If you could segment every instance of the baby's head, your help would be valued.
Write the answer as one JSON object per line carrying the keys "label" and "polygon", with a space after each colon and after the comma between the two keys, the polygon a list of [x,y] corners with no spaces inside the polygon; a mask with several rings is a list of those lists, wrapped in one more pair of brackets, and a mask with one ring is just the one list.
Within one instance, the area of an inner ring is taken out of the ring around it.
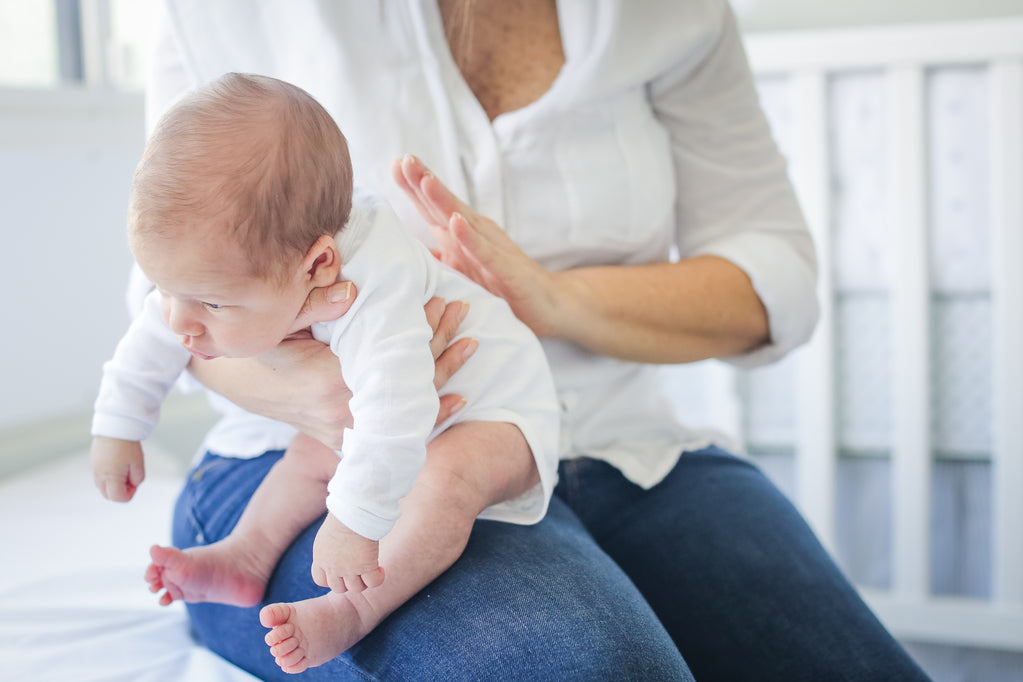
{"label": "baby's head", "polygon": [[185,346],[199,356],[249,356],[265,352],[295,330],[295,318],[312,288],[334,282],[340,266],[333,238],[348,220],[352,198],[352,170],[346,141],[329,114],[305,91],[276,79],[230,73],[186,96],[159,121],[136,170],[129,201],[128,240],[139,266],[163,294],[164,315]]}

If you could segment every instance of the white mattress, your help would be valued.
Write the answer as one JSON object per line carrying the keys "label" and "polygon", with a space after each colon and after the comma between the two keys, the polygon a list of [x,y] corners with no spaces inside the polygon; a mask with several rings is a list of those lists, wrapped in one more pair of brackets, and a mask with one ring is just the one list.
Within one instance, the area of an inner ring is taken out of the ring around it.
{"label": "white mattress", "polygon": [[211,654],[192,640],[183,604],[160,607],[142,579],[151,543],[168,543],[172,505],[180,484],[180,472],[157,453],[148,453],[147,478],[133,501],[123,505],[104,500],[93,485],[85,451],[0,482],[0,646],[0,681],[106,681],[145,682],[180,681],[250,682],[257,679]]}

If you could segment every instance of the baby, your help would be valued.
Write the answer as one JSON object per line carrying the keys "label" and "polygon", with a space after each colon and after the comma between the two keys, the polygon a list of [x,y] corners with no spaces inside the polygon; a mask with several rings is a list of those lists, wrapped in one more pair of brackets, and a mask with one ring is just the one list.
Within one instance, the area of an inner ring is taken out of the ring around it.
{"label": "baby", "polygon": [[[136,261],[155,288],[105,368],[93,419],[91,456],[96,484],[109,500],[129,501],[143,478],[142,441],[151,433],[166,395],[191,358],[254,357],[272,349],[288,337],[308,330],[337,354],[350,391],[353,422],[338,452],[299,434],[259,487],[230,536],[219,542],[184,550],[154,545],[146,578],[164,605],[178,599],[252,606],[260,602],[274,565],[297,534],[328,510],[313,544],[313,581],[331,591],[307,602],[265,605],[260,614],[272,652],[285,672],[298,672],[336,657],[433,578],[402,562],[404,575],[377,621],[344,627],[331,619],[353,619],[352,599],[366,589],[388,595],[378,547],[401,515],[422,515],[462,530],[442,541],[457,559],[476,517],[528,524],[543,518],[556,479],[559,416],[551,377],[539,342],[502,301],[441,264],[402,225],[384,202],[354,187],[346,140],[330,116],[306,91],[269,77],[229,74],[183,98],[157,125],[136,171],[130,197],[127,238]],[[507,501],[467,479],[465,490],[434,490],[430,469],[446,465],[434,451],[488,454],[486,442],[533,459],[540,481],[525,494]],[[439,426],[430,328],[422,307],[434,295],[467,304],[459,334],[479,340],[479,349],[444,388],[465,397],[467,405]],[[342,280],[353,282],[359,292],[349,312],[337,320],[301,329],[296,320],[311,290]],[[400,533],[398,554],[415,554],[417,544],[437,540]],[[427,459],[426,444],[438,438]]]}

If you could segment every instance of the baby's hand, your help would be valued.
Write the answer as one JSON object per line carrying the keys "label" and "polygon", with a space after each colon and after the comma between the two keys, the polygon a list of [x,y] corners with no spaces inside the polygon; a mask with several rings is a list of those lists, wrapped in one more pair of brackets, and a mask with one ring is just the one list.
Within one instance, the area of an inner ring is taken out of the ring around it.
{"label": "baby's hand", "polygon": [[360,592],[365,589],[379,586],[384,580],[384,570],[379,566],[378,553],[378,542],[364,537],[356,533],[328,513],[315,538],[313,550],[312,574],[314,582],[322,587],[328,587],[335,592],[342,593],[347,591]]}
{"label": "baby's hand", "polygon": [[139,442],[98,436],[93,438],[90,452],[95,484],[106,498],[115,501],[124,502],[130,500],[145,477],[143,452]]}

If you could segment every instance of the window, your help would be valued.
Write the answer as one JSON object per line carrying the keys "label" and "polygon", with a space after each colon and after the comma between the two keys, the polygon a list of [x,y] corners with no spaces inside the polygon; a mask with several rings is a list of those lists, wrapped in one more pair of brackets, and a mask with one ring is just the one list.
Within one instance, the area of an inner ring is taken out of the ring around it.
{"label": "window", "polygon": [[158,0],[0,0],[0,87],[54,87],[60,85],[81,85],[136,90],[144,87],[158,13]]}
{"label": "window", "polygon": [[0,0],[0,86],[53,86],[59,82],[59,69],[56,12],[56,3],[36,0],[27,2],[23,0]]}

